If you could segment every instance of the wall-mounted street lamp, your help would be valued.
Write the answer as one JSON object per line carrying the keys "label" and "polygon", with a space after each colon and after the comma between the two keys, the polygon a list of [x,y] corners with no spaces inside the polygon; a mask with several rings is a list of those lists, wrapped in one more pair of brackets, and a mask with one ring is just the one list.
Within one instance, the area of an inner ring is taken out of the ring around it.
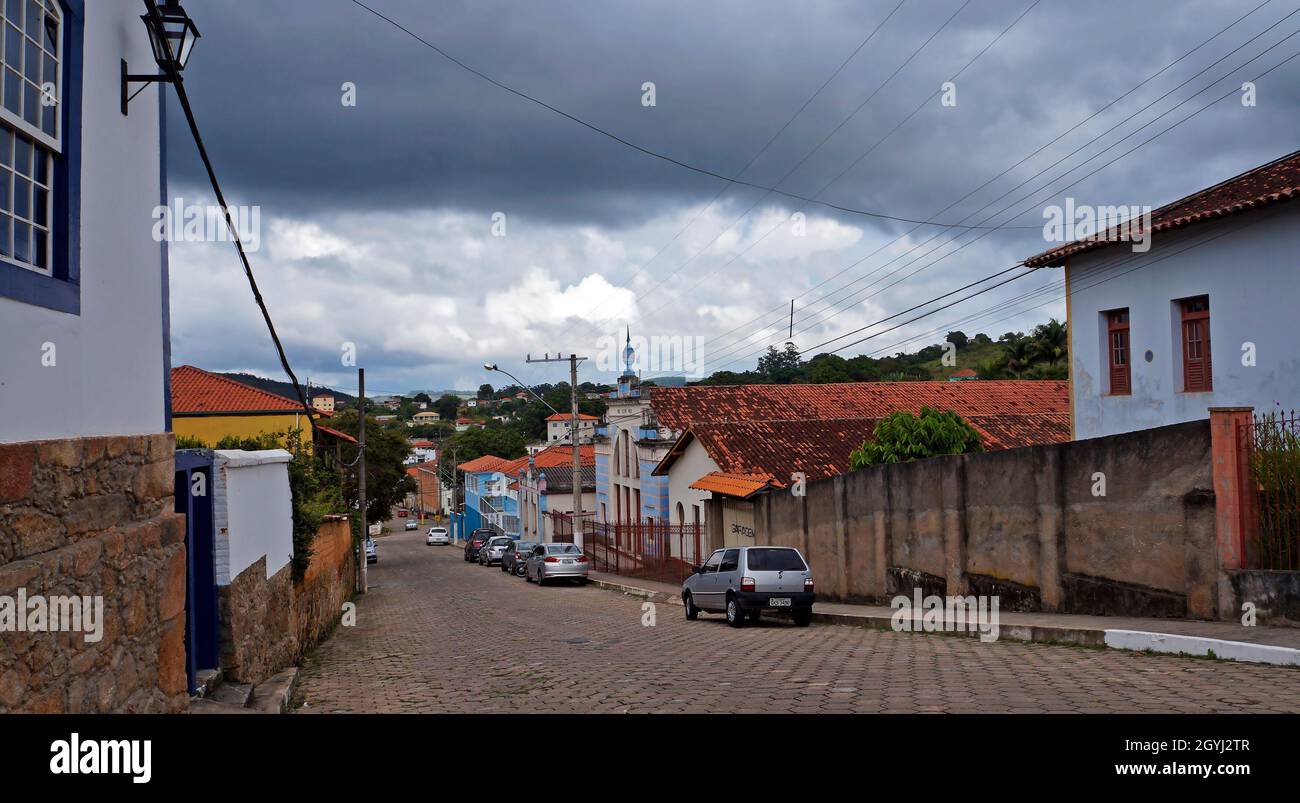
{"label": "wall-mounted street lamp", "polygon": [[[163,73],[158,75],[131,75],[126,60],[121,60],[121,113],[127,116],[129,102],[151,83],[171,83],[179,79],[179,73],[185,69],[200,33],[178,0],[165,0],[160,7],[148,1],[149,12],[141,16],[148,32],[155,60]],[[131,83],[143,84],[133,93],[128,92]]]}

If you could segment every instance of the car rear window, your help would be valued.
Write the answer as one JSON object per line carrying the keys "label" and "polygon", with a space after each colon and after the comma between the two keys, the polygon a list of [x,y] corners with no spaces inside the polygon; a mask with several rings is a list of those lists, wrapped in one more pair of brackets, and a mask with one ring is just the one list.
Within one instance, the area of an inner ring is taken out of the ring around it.
{"label": "car rear window", "polygon": [[747,565],[750,570],[759,571],[805,571],[806,566],[798,552],[792,549],[784,548],[752,548],[747,551]]}
{"label": "car rear window", "polygon": [[549,552],[552,554],[580,554],[580,551],[576,545],[572,544],[552,544],[547,547]]}

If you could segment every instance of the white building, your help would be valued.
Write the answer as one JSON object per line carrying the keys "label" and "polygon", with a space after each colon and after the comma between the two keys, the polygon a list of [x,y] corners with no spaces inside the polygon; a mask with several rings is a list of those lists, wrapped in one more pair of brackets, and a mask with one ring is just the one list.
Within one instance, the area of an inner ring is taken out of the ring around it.
{"label": "white building", "polygon": [[[0,649],[0,677],[17,678],[17,711],[35,710],[43,699],[70,713],[121,711],[128,705],[123,697],[88,694],[87,689],[130,688],[135,709],[176,712],[187,704],[185,519],[174,511],[174,447],[170,438],[168,250],[153,232],[168,204],[162,134],[172,89],[166,84],[129,85],[140,92],[123,110],[123,64],[134,74],[158,74],[139,0],[25,0],[0,6],[6,43],[0,56],[5,78],[0,89],[0,403],[0,509],[4,510],[0,576],[19,583],[28,594],[104,595],[105,611],[125,611],[134,591],[115,567],[127,567],[174,604],[153,604],[129,634],[120,626],[106,628],[103,642],[86,646],[82,639],[44,638],[31,642],[59,672],[28,673],[22,653]],[[73,548],[80,554],[119,554],[111,561],[91,561],[88,571],[70,569]],[[15,583],[0,581],[0,595],[14,595]],[[43,570],[24,574],[22,566],[38,562]],[[115,655],[110,667],[95,655]]]}
{"label": "white building", "polygon": [[1079,240],[1035,256],[1024,264],[1033,267],[1064,267],[1071,354],[1071,416],[1073,437],[1082,439],[1207,418],[1210,407],[1250,406],[1263,412],[1300,405],[1300,352],[1293,332],[1300,295],[1300,204],[1284,203],[1300,195],[1300,151],[1164,206],[1151,214],[1150,250],[1137,252],[1132,242],[1114,242],[1114,235]]}
{"label": "white building", "polygon": [[[547,430],[547,445],[571,443],[570,434],[573,426],[571,414],[557,413],[546,418]],[[598,417],[580,413],[578,417],[579,435],[579,444],[587,444],[592,442]]]}

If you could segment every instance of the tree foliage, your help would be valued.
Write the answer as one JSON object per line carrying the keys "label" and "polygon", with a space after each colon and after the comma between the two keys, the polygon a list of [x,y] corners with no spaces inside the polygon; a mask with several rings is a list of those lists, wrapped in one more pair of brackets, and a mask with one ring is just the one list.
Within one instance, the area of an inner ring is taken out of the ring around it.
{"label": "tree foliage", "polygon": [[895,412],[885,416],[876,423],[871,437],[850,454],[850,469],[855,470],[876,464],[905,462],[933,456],[977,452],[983,449],[981,436],[969,423],[952,411],[941,412],[929,407],[922,407],[919,416],[906,411]]}

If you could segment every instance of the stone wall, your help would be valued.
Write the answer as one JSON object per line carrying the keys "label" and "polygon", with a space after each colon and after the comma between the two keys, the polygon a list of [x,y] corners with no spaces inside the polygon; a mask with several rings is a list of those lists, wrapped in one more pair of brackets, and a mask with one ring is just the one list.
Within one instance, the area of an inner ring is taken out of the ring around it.
{"label": "stone wall", "polygon": [[[73,439],[0,445],[0,634],[0,712],[173,712],[186,705],[184,618],[186,569],[184,517],[173,512],[173,441],[169,434],[143,436]],[[20,632],[3,615],[5,597],[11,608],[20,594],[26,597],[77,596],[102,597],[102,638],[90,643],[85,632]]]}
{"label": "stone wall", "polygon": [[[756,543],[796,546],[808,557],[822,598],[879,602],[921,586],[926,594],[999,594],[1003,609],[1213,618],[1226,615],[1215,595],[1219,578],[1209,422],[1199,421],[1103,438],[989,453],[946,457],[869,468],[809,484],[804,498],[785,493],[766,494],[755,505]],[[1104,477],[1104,495],[1094,494]]]}
{"label": "stone wall", "polygon": [[341,518],[323,523],[313,543],[311,561],[300,583],[293,583],[291,562],[267,578],[265,557],[256,561],[233,579],[229,585],[219,587],[221,665],[224,677],[234,682],[258,683],[283,669],[296,663],[303,653],[328,635],[342,612],[342,604],[352,596],[355,583],[356,562],[347,521]]}
{"label": "stone wall", "polygon": [[355,589],[357,565],[349,523],[345,517],[337,517],[323,523],[313,542],[311,561],[302,580],[294,589],[296,622],[299,654],[318,644],[328,636],[341,614],[343,603],[351,599]]}

